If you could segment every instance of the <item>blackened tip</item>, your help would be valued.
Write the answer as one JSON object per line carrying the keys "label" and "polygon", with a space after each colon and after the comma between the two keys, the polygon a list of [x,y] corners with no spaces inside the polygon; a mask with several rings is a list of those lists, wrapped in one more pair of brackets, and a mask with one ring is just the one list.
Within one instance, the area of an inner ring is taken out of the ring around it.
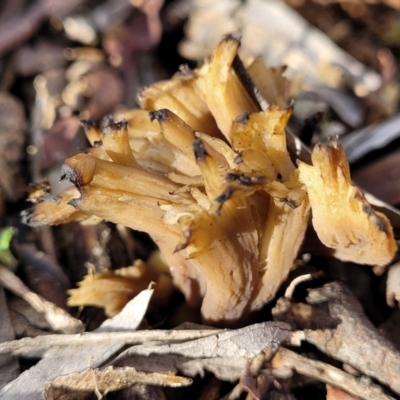
{"label": "blackened tip", "polygon": [[179,66],[179,70],[180,74],[187,77],[191,77],[195,75],[194,69],[193,71],[187,64],[183,64]]}
{"label": "blackened tip", "polygon": [[99,125],[102,129],[107,126],[112,122],[113,122],[113,115],[111,114],[106,114],[101,120]]}
{"label": "blackened tip", "polygon": [[173,252],[174,253],[178,252],[184,249],[189,245],[191,237],[192,237],[192,230],[189,226],[189,228],[183,232],[183,237],[176,247]]}
{"label": "blackened tip", "polygon": [[155,119],[156,120],[160,123],[166,119],[168,114],[169,114],[169,110],[165,109],[161,109],[159,110],[150,111],[149,114],[150,120],[152,123]]}
{"label": "blackened tip", "polygon": [[243,159],[241,153],[240,153],[234,158],[234,162],[237,164],[239,164],[243,163]]}
{"label": "blackened tip", "polygon": [[61,175],[59,181],[63,181],[68,180],[72,183],[78,188],[82,186],[82,178],[80,173],[73,168],[66,164],[64,164],[61,168]]}
{"label": "blackened tip", "polygon": [[236,31],[237,32],[234,32],[227,34],[223,37],[223,41],[235,41],[239,43],[240,44],[242,36],[240,32]]}
{"label": "blackened tip", "polygon": [[76,209],[80,209],[79,208],[81,201],[81,199],[79,198],[75,198],[77,199],[72,199],[66,204],[70,205]]}
{"label": "blackened tip", "polygon": [[196,138],[193,142],[193,147],[194,153],[196,160],[203,161],[205,160],[207,153],[202,142],[199,138]]}
{"label": "blackened tip", "polygon": [[58,204],[61,202],[62,198],[60,195],[56,194],[55,194],[46,193],[41,196],[40,196],[36,199],[37,203],[46,202],[44,201],[54,202]]}
{"label": "blackened tip", "polygon": [[227,187],[223,192],[221,195],[216,198],[215,197],[215,202],[222,204],[226,202],[226,201],[230,199],[234,191],[234,189],[230,187]]}
{"label": "blackened tip", "polygon": [[118,122],[115,122],[111,119],[107,125],[103,125],[102,130],[104,135],[105,134],[110,134],[115,131],[118,130],[122,130],[127,128],[127,122],[126,120],[122,120]]}
{"label": "blackened tip", "polygon": [[21,219],[22,223],[31,227],[37,227],[45,225],[45,224],[41,222],[35,221],[34,214],[35,216],[35,208],[33,207],[26,210],[23,210],[20,214]]}
{"label": "blackened tip", "polygon": [[385,233],[387,235],[391,234],[390,233],[390,223],[385,219],[381,217],[374,212],[374,216],[375,224],[380,231]]}
{"label": "blackened tip", "polygon": [[338,135],[328,136],[328,146],[332,147],[336,149],[340,147],[341,146],[340,144]]}
{"label": "blackened tip", "polygon": [[232,173],[228,173],[227,175],[226,173],[225,179],[228,183],[234,181],[239,183],[245,186],[250,186],[264,183],[265,181],[265,177],[263,176],[248,176],[241,174]]}
{"label": "blackened tip", "polygon": [[249,117],[250,113],[248,112],[244,112],[244,113],[237,117],[234,122],[235,123],[246,125],[247,125],[248,121],[249,121]]}
{"label": "blackened tip", "polygon": [[80,122],[83,127],[83,128],[87,130],[87,129],[97,127],[97,124],[92,120],[86,120],[82,119]]}

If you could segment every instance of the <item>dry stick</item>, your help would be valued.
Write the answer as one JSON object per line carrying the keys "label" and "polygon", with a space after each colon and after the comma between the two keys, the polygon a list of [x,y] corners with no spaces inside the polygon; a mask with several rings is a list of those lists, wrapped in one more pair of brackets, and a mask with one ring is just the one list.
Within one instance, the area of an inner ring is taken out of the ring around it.
{"label": "dry stick", "polygon": [[32,350],[46,350],[52,347],[56,347],[108,343],[123,343],[127,345],[133,345],[142,344],[150,341],[177,342],[198,339],[218,334],[225,331],[221,329],[209,329],[205,330],[152,330],[146,331],[124,332],[91,333],[73,334],[55,334],[39,336],[34,338],[27,337],[18,340],[8,341],[0,344],[0,354],[12,353],[17,354],[27,354]]}
{"label": "dry stick", "polygon": [[45,300],[35,293],[29,290],[29,289],[20,279],[4,266],[0,265],[0,285],[23,299],[27,302],[38,312],[44,314],[45,317],[50,326],[56,331],[60,331],[66,333],[74,333],[83,331],[84,325],[80,320],[74,318],[65,311],[49,301]]}
{"label": "dry stick", "polygon": [[282,347],[277,353],[272,361],[272,365],[274,369],[285,368],[290,368],[298,373],[337,387],[354,396],[367,400],[371,399],[378,400],[395,400],[384,392],[380,386],[373,384],[367,384],[360,379],[348,374],[337,368],[323,362],[309,359]]}

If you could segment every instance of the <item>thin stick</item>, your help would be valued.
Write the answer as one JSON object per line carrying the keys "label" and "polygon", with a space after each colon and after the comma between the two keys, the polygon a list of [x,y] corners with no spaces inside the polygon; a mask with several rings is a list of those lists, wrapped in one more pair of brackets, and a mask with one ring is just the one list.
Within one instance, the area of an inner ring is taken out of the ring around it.
{"label": "thin stick", "polygon": [[300,374],[337,387],[352,395],[365,400],[373,399],[376,400],[395,400],[385,393],[381,387],[372,383],[368,384],[361,378],[355,377],[337,368],[323,362],[309,359],[282,347],[277,353],[272,361],[272,366],[276,371],[282,368],[289,368]]}
{"label": "thin stick", "polygon": [[8,341],[0,344],[0,354],[12,353],[21,355],[26,354],[33,350],[37,351],[44,350],[54,347],[97,344],[103,343],[108,344],[118,342],[122,344],[131,345],[141,344],[151,341],[175,342],[191,340],[202,338],[220,333],[224,331],[220,329],[212,329],[208,330],[156,330],[128,332],[87,333],[77,334],[56,334],[39,336],[34,338],[27,337],[18,340]]}

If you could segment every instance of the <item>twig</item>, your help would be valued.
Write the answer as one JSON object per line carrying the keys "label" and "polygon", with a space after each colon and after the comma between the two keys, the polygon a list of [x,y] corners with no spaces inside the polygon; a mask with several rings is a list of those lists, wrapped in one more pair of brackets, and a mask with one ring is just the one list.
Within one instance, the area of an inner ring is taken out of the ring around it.
{"label": "twig", "polygon": [[65,334],[61,335],[56,334],[40,336],[33,338],[26,337],[19,340],[8,341],[0,344],[0,354],[12,353],[21,355],[27,354],[32,350],[38,351],[48,349],[54,347],[97,344],[123,343],[127,345],[133,345],[145,343],[151,341],[176,342],[197,339],[217,334],[225,331],[220,329],[205,330],[173,330],[169,331],[165,330],[152,330],[146,331],[124,332],[91,333],[73,334],[69,335]]}
{"label": "twig", "polygon": [[337,368],[323,362],[309,359],[285,348],[281,348],[272,360],[272,366],[277,369],[282,368],[290,368],[298,373],[337,387],[354,396],[367,400],[371,399],[378,400],[393,400],[394,398],[384,393],[381,387],[371,383],[367,383],[360,378],[352,376]]}
{"label": "twig", "polygon": [[81,332],[84,328],[83,323],[77,319],[72,317],[64,310],[58,307],[54,304],[45,300],[35,293],[29,290],[20,279],[4,266],[0,265],[0,285],[22,298],[32,306],[37,312],[44,314],[45,317],[50,326],[56,331],[60,331],[66,333],[72,333]]}

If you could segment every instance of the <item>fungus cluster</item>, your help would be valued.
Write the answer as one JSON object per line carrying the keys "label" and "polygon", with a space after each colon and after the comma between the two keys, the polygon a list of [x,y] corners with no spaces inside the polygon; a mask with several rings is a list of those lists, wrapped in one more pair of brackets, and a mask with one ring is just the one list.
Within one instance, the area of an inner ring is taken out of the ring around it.
{"label": "fungus cluster", "polygon": [[157,83],[142,91],[139,97],[141,108],[111,117],[106,117],[99,126],[88,122],[84,124],[91,148],[66,160],[62,170],[62,178],[71,181],[76,187],[58,196],[45,196],[31,209],[23,213],[24,220],[34,226],[45,224],[53,225],[96,217],[149,233],[160,249],[169,267],[174,283],[184,294],[189,305],[200,307],[203,318],[208,323],[229,326],[244,323],[248,317],[272,299],[291,269],[305,234],[312,208],[312,223],[322,242],[333,250],[335,256],[343,260],[383,266],[390,262],[396,250],[392,229],[386,217],[372,209],[358,188],[352,185],[347,160],[337,140],[316,146],[312,156],[313,166],[300,162],[298,167],[292,162],[286,146],[285,126],[293,110],[283,104],[281,76],[271,80],[276,72],[267,69],[258,58],[246,66],[248,74],[271,105],[263,111],[243,84],[233,65],[238,59],[239,38],[229,34],[221,42],[208,62],[196,71],[184,70],[170,80]]}

